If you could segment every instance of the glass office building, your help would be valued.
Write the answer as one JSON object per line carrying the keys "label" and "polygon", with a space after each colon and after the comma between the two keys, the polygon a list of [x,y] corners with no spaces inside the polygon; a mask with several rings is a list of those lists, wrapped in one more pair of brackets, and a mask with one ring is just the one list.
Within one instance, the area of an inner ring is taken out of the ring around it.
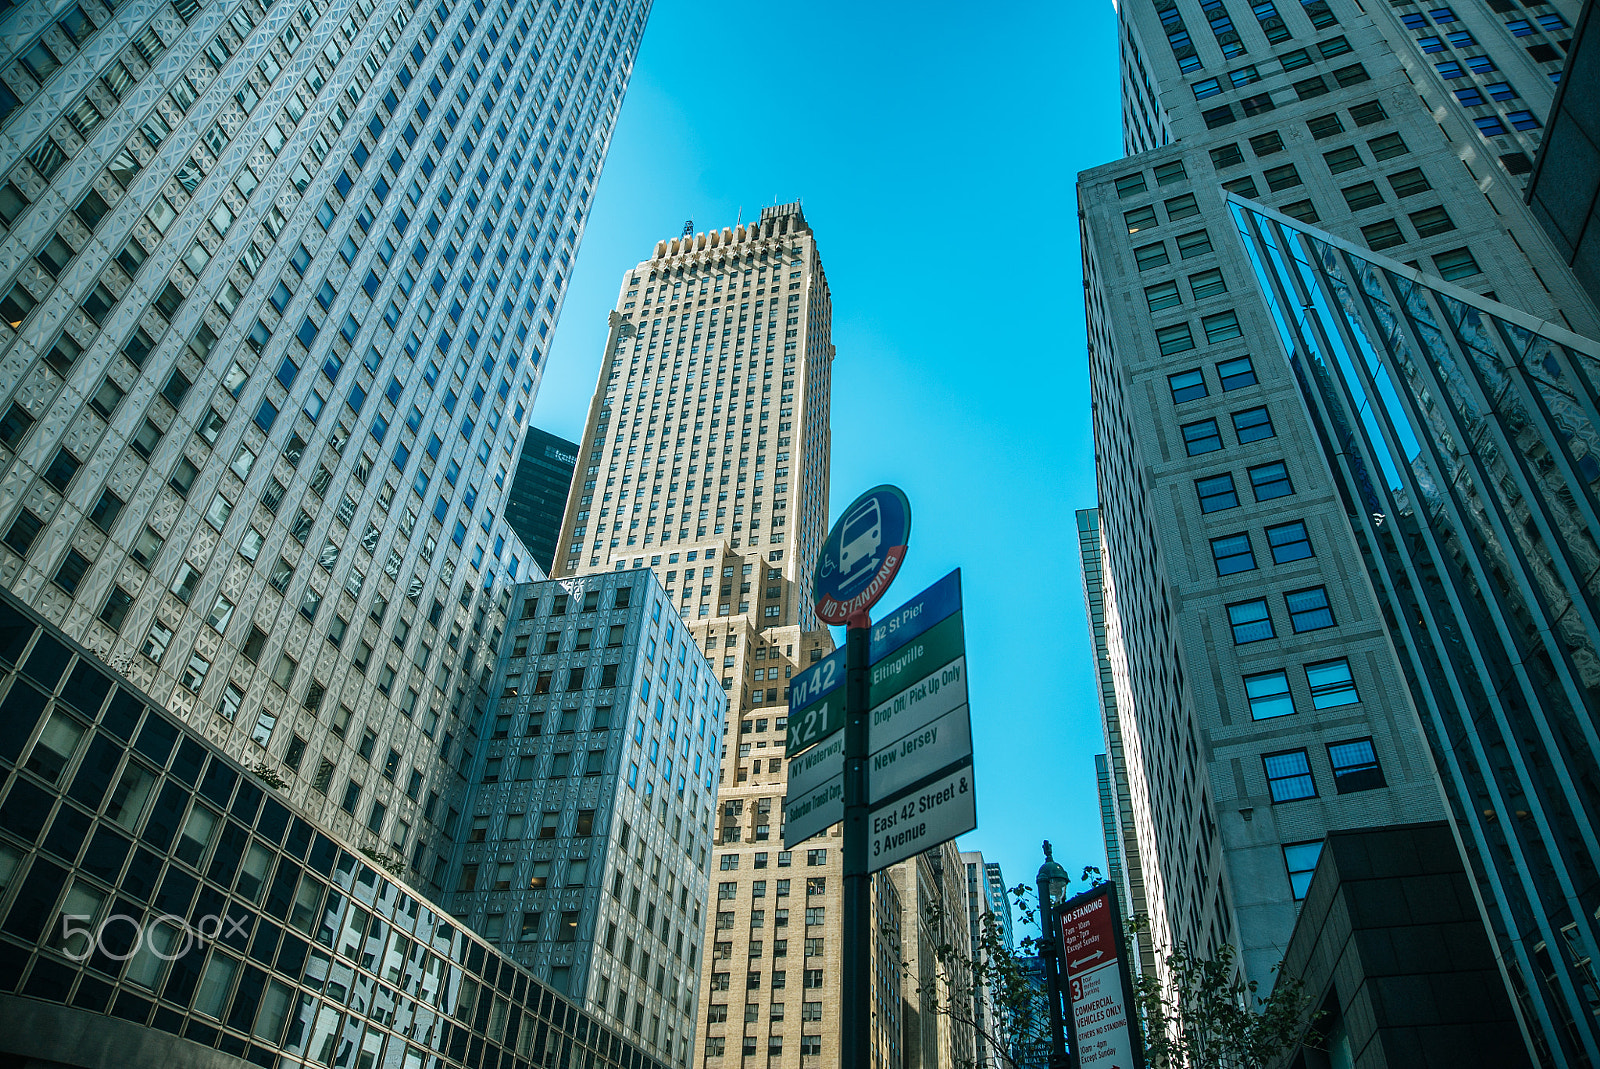
{"label": "glass office building", "polygon": [[578,1065],[623,1069],[655,1069],[658,1063],[567,1001],[283,799],[282,785],[241,766],[9,594],[0,595],[0,769],[0,1048],[8,1056],[50,1064],[127,1069],[170,1065],[379,1067]]}
{"label": "glass office building", "polygon": [[1358,542],[1433,752],[1483,908],[1535,1050],[1548,1064],[1595,1064],[1600,1053],[1592,949],[1600,936],[1600,733],[1594,716],[1600,701],[1600,442],[1600,343],[1381,256],[1249,201],[1229,197],[1233,214]]}

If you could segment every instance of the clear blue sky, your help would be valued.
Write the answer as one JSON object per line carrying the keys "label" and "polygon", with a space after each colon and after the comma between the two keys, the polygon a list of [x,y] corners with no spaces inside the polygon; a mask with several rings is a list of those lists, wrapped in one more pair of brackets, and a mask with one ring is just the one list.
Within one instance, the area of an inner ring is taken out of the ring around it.
{"label": "clear blue sky", "polygon": [[1046,836],[1069,871],[1104,862],[1092,755],[1103,751],[1072,512],[1095,503],[1074,181],[1076,171],[1120,157],[1114,13],[1109,0],[972,5],[820,2],[799,7],[709,0],[659,0],[646,30],[533,414],[536,425],[576,440],[581,432],[621,274],[693,219],[697,232],[756,217],[762,205],[799,199],[819,242],[834,301],[832,519],[860,491],[884,481],[904,488],[915,517],[907,563],[880,608],[881,616],[957,565],[963,569],[980,828],[958,844],[1002,863],[1008,883],[1032,882]]}

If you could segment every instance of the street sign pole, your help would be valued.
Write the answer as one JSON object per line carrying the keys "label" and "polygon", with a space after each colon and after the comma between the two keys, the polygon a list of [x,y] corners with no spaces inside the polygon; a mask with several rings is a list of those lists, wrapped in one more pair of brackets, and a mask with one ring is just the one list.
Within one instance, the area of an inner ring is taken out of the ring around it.
{"label": "street sign pole", "polygon": [[874,943],[871,922],[870,880],[868,872],[868,783],[871,621],[866,609],[853,613],[848,622],[846,680],[847,693],[844,750],[843,898],[844,921],[842,1034],[842,1069],[865,1069],[870,1063],[872,996],[871,949]]}

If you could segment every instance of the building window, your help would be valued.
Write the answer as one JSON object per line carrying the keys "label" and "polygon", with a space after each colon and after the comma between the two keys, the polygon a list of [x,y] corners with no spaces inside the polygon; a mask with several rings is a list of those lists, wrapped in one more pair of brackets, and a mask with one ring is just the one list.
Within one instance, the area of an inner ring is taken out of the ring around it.
{"label": "building window", "polygon": [[1186,447],[1187,455],[1194,456],[1222,449],[1223,445],[1215,419],[1209,419],[1185,425],[1181,429]]}
{"label": "building window", "polygon": [[1316,797],[1317,793],[1314,780],[1310,771],[1307,751],[1301,749],[1262,756],[1270,795],[1274,804]]}
{"label": "building window", "polygon": [[1391,218],[1361,228],[1362,236],[1371,250],[1378,251],[1404,243],[1405,238],[1397,223]]}
{"label": "building window", "polygon": [[1191,193],[1168,199],[1163,202],[1169,221],[1174,222],[1187,218],[1198,215],[1200,211],[1195,195]]}
{"label": "building window", "polygon": [[1286,164],[1278,167],[1271,168],[1264,172],[1265,179],[1270,190],[1276,192],[1302,184],[1302,180],[1293,164]]}
{"label": "building window", "polygon": [[1199,479],[1195,483],[1202,513],[1208,513],[1236,507],[1239,503],[1233,478],[1231,473],[1224,473],[1220,475]]}
{"label": "building window", "polygon": [[1281,134],[1277,131],[1270,132],[1250,138],[1250,143],[1253,153],[1259,158],[1284,150],[1285,146]]}
{"label": "building window", "polygon": [[1284,462],[1279,461],[1250,468],[1248,471],[1255,499],[1259,502],[1292,495],[1294,491]]}
{"label": "building window", "polygon": [[1221,273],[1220,269],[1212,269],[1189,275],[1189,281],[1194,297],[1198,301],[1226,292],[1227,288]]}
{"label": "building window", "polygon": [[1402,198],[1432,189],[1431,184],[1419,168],[1412,168],[1395,174],[1389,175],[1388,180],[1397,197]]}
{"label": "building window", "polygon": [[1285,597],[1293,630],[1297,633],[1301,633],[1335,626],[1335,621],[1324,586],[1286,593]]}
{"label": "building window", "polygon": [[1144,191],[1147,187],[1143,172],[1132,174],[1115,179],[1115,186],[1120,200],[1129,196]]}
{"label": "building window", "polygon": [[1369,101],[1348,109],[1349,114],[1358,126],[1366,126],[1383,120],[1387,118],[1386,112],[1378,101]]}
{"label": "building window", "polygon": [[1457,249],[1434,255],[1433,260],[1439,276],[1446,281],[1454,281],[1479,273],[1481,269],[1467,247]]}
{"label": "building window", "polygon": [[1242,152],[1238,144],[1230,144],[1219,148],[1210,149],[1210,153],[1213,164],[1218,170],[1244,163]]}
{"label": "building window", "polygon": [[1238,179],[1223,183],[1224,190],[1242,197],[1253,199],[1259,195],[1253,176],[1246,175]]}
{"label": "building window", "polygon": [[1208,343],[1217,344],[1243,336],[1235,311],[1229,310],[1210,316],[1204,317],[1201,322],[1202,328],[1206,335]]}
{"label": "building window", "polygon": [[1223,576],[1256,569],[1256,565],[1248,533],[1240,533],[1212,539],[1210,543],[1217,574]]}
{"label": "building window", "polygon": [[1207,389],[1202,371],[1198,367],[1186,371],[1168,375],[1169,385],[1174,403],[1181,403],[1207,396]]}
{"label": "building window", "polygon": [[1159,221],[1153,205],[1148,205],[1124,212],[1125,223],[1129,234],[1134,234],[1157,225]]}
{"label": "building window", "polygon": [[1381,788],[1386,784],[1379,765],[1371,737],[1344,742],[1329,744],[1328,751],[1337,793],[1341,794]]}
{"label": "building window", "polygon": [[1347,658],[1332,660],[1305,665],[1305,671],[1312,698],[1314,710],[1354,704],[1360,701]]}
{"label": "building window", "polygon": [[1277,670],[1272,672],[1256,674],[1244,677],[1244,683],[1252,717],[1255,721],[1293,714],[1295,710],[1285,670]]}
{"label": "building window", "polygon": [[1175,281],[1168,281],[1144,288],[1149,312],[1154,312],[1181,305],[1181,296]]}
{"label": "building window", "polygon": [[1429,237],[1456,229],[1456,225],[1442,206],[1437,206],[1409,214],[1409,219],[1417,231],[1419,237]]}
{"label": "building window", "polygon": [[1216,367],[1222,387],[1225,392],[1255,384],[1258,381],[1251,360],[1248,356],[1237,358],[1219,362]]}
{"label": "building window", "polygon": [[1353,211],[1358,211],[1379,204],[1383,203],[1383,197],[1375,182],[1367,181],[1341,190],[1349,208]]}
{"label": "building window", "polygon": [[1187,323],[1180,323],[1156,330],[1156,337],[1161,355],[1167,356],[1193,349],[1195,345],[1190,327]]}
{"label": "building window", "polygon": [[1282,564],[1313,557],[1314,554],[1304,522],[1296,521],[1289,523],[1266,528],[1266,534],[1275,563]]}
{"label": "building window", "polygon": [[1231,414],[1238,441],[1241,445],[1274,437],[1275,433],[1267,408],[1263,406]]}
{"label": "building window", "polygon": [[1402,137],[1397,133],[1389,133],[1369,140],[1368,145],[1376,161],[1381,162],[1401,155],[1408,154],[1409,150]]}
{"label": "building window", "polygon": [[1337,175],[1363,166],[1364,162],[1357,148],[1353,146],[1345,146],[1323,154],[1326,165],[1331,173]]}
{"label": "building window", "polygon": [[1306,896],[1323,844],[1321,840],[1287,844],[1282,847],[1286,867],[1295,901],[1302,901]]}
{"label": "building window", "polygon": [[1166,265],[1170,258],[1164,243],[1158,242],[1153,244],[1140,247],[1134,250],[1137,267],[1140,271]]}
{"label": "building window", "polygon": [[1212,245],[1207,230],[1201,230],[1187,234],[1181,235],[1176,239],[1181,258],[1187,259],[1202,255],[1209,254],[1212,250]]}
{"label": "building window", "polygon": [[1274,638],[1275,632],[1266,599],[1258,599],[1226,606],[1235,644],[1244,644]]}

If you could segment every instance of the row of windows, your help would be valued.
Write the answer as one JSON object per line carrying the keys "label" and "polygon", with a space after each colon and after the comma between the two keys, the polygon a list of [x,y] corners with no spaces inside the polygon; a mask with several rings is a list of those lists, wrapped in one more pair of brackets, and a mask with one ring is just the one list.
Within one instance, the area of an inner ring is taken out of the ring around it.
{"label": "row of windows", "polygon": [[[1303,669],[1313,709],[1320,710],[1358,703],[1360,699],[1347,658],[1338,658],[1305,665]],[[1279,669],[1245,676],[1243,682],[1252,719],[1261,720],[1293,715],[1296,711],[1287,671]]]}
{"label": "row of windows", "polygon": [[[1337,794],[1344,794],[1380,788],[1387,786],[1375,752],[1373,740],[1369,737],[1327,744],[1327,752]],[[1269,793],[1274,804],[1319,797],[1307,750],[1297,749],[1264,755],[1262,759]]]}
{"label": "row of windows", "polygon": [[[1210,545],[1216,571],[1219,577],[1258,569],[1255,551],[1249,531],[1211,538]],[[1304,521],[1297,520],[1264,528],[1267,545],[1275,564],[1287,564],[1315,556]]]}
{"label": "row of windows", "polygon": [[[1293,632],[1302,633],[1334,627],[1336,622],[1325,587],[1319,586],[1284,593],[1285,606]],[[1244,644],[1276,638],[1274,623],[1267,599],[1260,598],[1231,604],[1226,607],[1231,631],[1235,644]]]}
{"label": "row of windows", "polygon": [[[1246,469],[1256,502],[1261,502],[1294,494],[1294,490],[1284,461],[1276,461]],[[1196,478],[1195,485],[1202,513],[1211,513],[1236,507],[1240,504],[1232,472]]]}
{"label": "row of windows", "polygon": [[[1262,406],[1232,413],[1231,418],[1238,443],[1242,445],[1275,437],[1275,431],[1267,408]],[[1188,455],[1192,457],[1225,448],[1216,418],[1211,418],[1184,425],[1180,428]]]}

